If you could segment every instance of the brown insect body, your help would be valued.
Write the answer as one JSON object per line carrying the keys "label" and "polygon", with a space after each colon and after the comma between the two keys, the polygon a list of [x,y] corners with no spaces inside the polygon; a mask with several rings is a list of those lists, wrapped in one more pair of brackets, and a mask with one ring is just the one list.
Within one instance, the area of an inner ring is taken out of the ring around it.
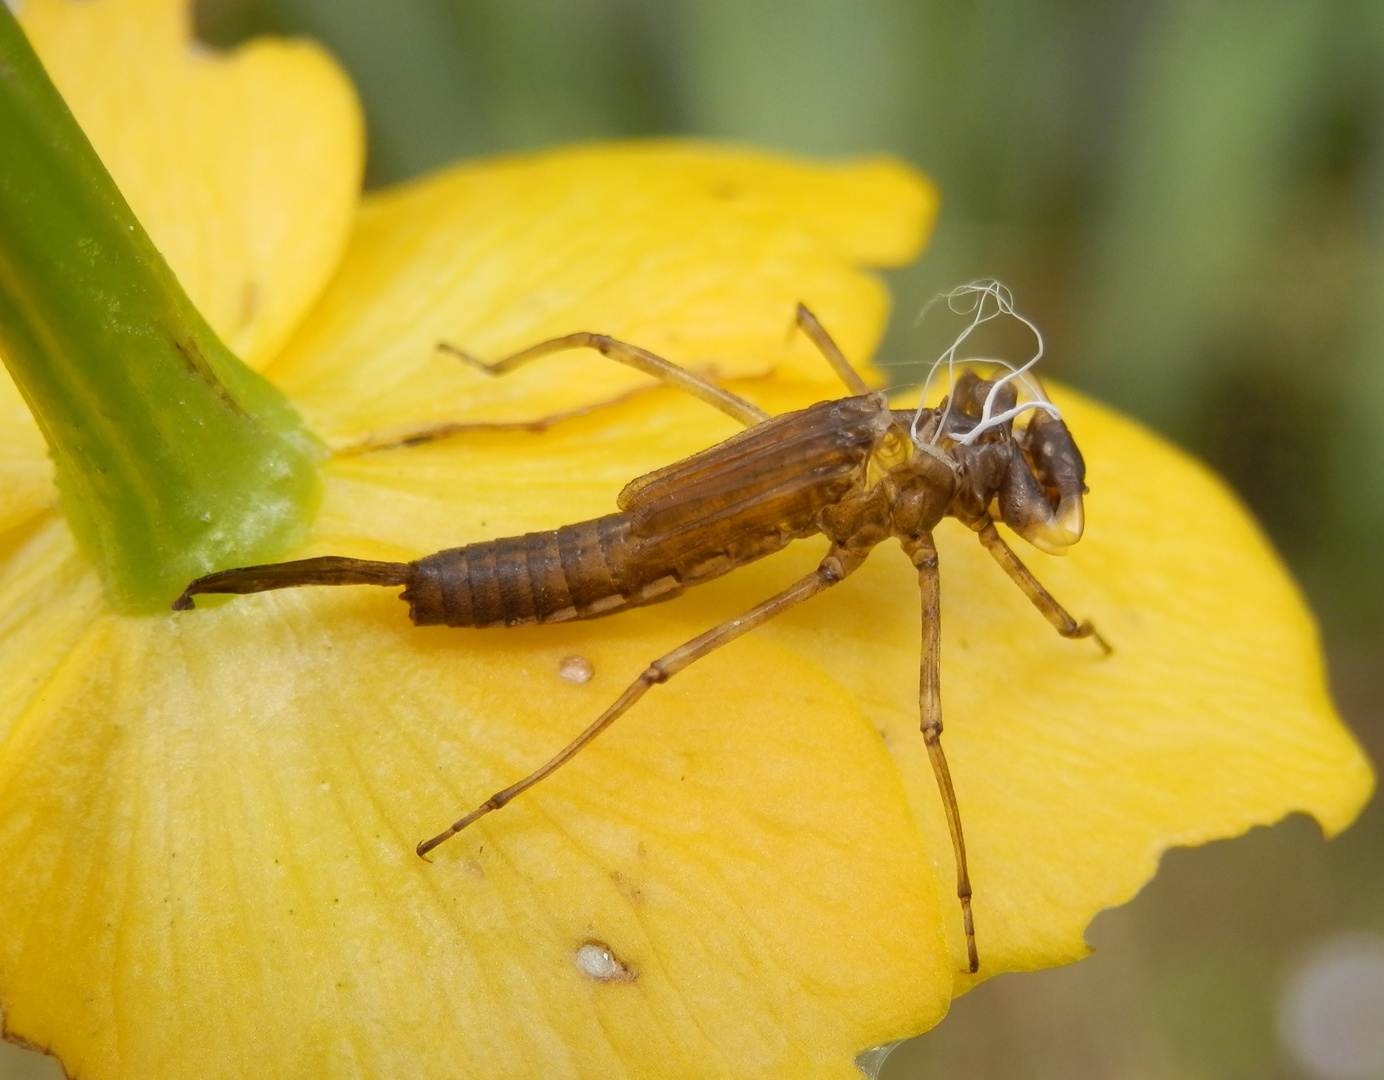
{"label": "brown insect body", "polygon": [[823,403],[764,422],[702,453],[632,481],[617,498],[622,512],[549,531],[473,544],[432,554],[411,564],[415,572],[404,595],[414,623],[480,627],[587,619],[671,598],[686,589],[780,550],[791,541],[821,531],[820,514],[861,487],[866,465],[892,420],[881,394]]}
{"label": "brown insect body", "polygon": [[[191,583],[173,607],[186,610],[199,593],[247,593],[307,585],[401,585],[414,623],[470,627],[512,626],[593,618],[672,598],[688,588],[771,554],[797,539],[822,533],[832,545],[817,569],[787,589],[654,661],[600,717],[544,766],[491,797],[444,832],[418,846],[421,855],[549,775],[625,712],[643,693],[720,646],[846,578],[883,539],[897,537],[918,571],[922,602],[923,643],[920,688],[922,730],[951,830],[970,972],[978,969],[964,841],[952,783],[940,742],[940,594],[933,528],[948,515],[971,527],[1002,568],[1064,637],[1098,637],[1089,623],[1077,623],[1038,583],[999,536],[992,519],[996,516],[1043,550],[1060,552],[1081,537],[1085,464],[1063,421],[1036,409],[1023,429],[993,417],[1013,409],[1017,394],[1010,379],[987,380],[968,370],[958,378],[948,401],[920,412],[891,410],[884,394],[864,392],[775,417],[639,349],[595,335],[574,335],[543,344],[485,369],[494,375],[523,361],[578,344],[667,379],[753,426],[722,443],[632,481],[617,498],[620,512],[553,530],[468,544],[403,564],[332,556],[214,572]],[[853,389],[867,390],[813,318],[802,308],[798,320]]]}
{"label": "brown insect body", "polygon": [[[621,512],[547,531],[470,543],[403,564],[331,556],[222,571],[194,581],[174,607],[187,610],[195,593],[247,593],[308,585],[359,584],[402,585],[414,624],[485,628],[594,618],[675,597],[684,590],[779,551],[794,540],[823,532],[839,546],[862,553],[892,534],[906,541],[926,535],[949,513],[971,526],[985,521],[996,498],[1004,518],[1023,533],[1041,493],[1021,443],[1007,426],[974,445],[956,446],[946,437],[935,452],[918,449],[890,467],[878,461],[887,448],[900,457],[913,411],[891,411],[880,393],[823,402],[773,418],[693,456],[636,479],[618,495]],[[1080,492],[1085,465],[1060,420],[1060,436],[1046,438],[1043,481]],[[949,435],[955,437],[975,426],[976,406],[991,384],[969,373],[960,379]],[[924,425],[935,424],[947,407],[924,411]],[[1050,462],[1053,458],[1069,468],[1062,477]]]}

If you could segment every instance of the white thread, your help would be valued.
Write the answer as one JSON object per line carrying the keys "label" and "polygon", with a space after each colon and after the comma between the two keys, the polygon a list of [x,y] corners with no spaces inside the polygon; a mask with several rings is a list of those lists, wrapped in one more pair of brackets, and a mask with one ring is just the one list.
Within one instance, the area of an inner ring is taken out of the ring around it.
{"label": "white thread", "polygon": [[[910,435],[915,444],[921,444],[918,427],[923,415],[929,390],[938,371],[945,364],[950,387],[954,388],[957,363],[976,363],[992,364],[1008,369],[1008,373],[993,383],[983,404],[981,418],[971,430],[956,440],[959,445],[969,445],[985,432],[1004,425],[1028,410],[1042,409],[1055,419],[1061,419],[1060,411],[1047,398],[1040,385],[1026,374],[1044,355],[1044,341],[1040,331],[1032,322],[1015,310],[1011,291],[994,279],[985,279],[959,286],[930,300],[918,317],[919,324],[938,301],[945,300],[950,310],[961,315],[972,314],[972,320],[933,364],[924,383],[921,402],[910,426]],[[1002,315],[1008,315],[1025,325],[1036,338],[1036,352],[1019,367],[1002,359],[979,357],[958,358],[957,352],[976,329]],[[997,416],[992,413],[995,400],[1002,386],[1016,379],[1032,397]],[[944,430],[952,408],[952,395],[949,390],[946,407],[929,439],[934,445]],[[994,311],[987,310],[988,301],[993,301]]]}

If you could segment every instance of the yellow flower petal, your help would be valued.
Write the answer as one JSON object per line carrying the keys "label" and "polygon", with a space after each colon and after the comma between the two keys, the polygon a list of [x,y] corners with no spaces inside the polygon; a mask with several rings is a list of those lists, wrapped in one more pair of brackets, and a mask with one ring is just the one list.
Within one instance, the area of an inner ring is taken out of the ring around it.
{"label": "yellow flower petal", "polygon": [[[60,1055],[69,1072],[87,1077],[234,1076],[505,1077],[849,1077],[854,1052],[934,1023],[947,1006],[951,967],[936,915],[939,905],[896,774],[874,730],[828,678],[785,650],[763,642],[742,642],[652,696],[607,739],[506,812],[421,862],[411,847],[476,798],[526,770],[586,723],[650,655],[684,636],[681,621],[652,611],[600,624],[493,633],[411,629],[391,596],[367,589],[275,594],[189,615],[139,620],[92,612],[95,582],[52,598],[52,568],[71,578],[73,557],[54,557],[55,538],[36,539],[47,566],[10,575],[0,593],[9,608],[44,608],[39,626],[83,621],[74,641],[44,634],[48,671],[28,671],[26,702],[0,760],[0,856],[9,884],[0,899],[0,978],[9,1027]],[[559,661],[576,651],[596,668],[585,686],[559,678]],[[581,952],[611,952],[605,969]]]}
{"label": "yellow flower petal", "polygon": [[[24,930],[0,957],[0,982],[14,1027],[92,1076],[247,1070],[250,1040],[293,1074],[480,1075],[846,1076],[849,1053],[935,1020],[957,980],[959,940],[946,836],[916,730],[917,610],[910,567],[886,548],[853,580],[659,689],[563,772],[420,865],[408,846],[544,757],[600,709],[650,657],[780,587],[815,558],[811,545],[744,570],[668,606],[602,622],[516,631],[413,630],[400,604],[378,589],[323,590],[240,599],[218,609],[153,621],[92,615],[96,586],[51,588],[52,574],[82,579],[49,537],[37,537],[0,602],[82,638],[75,650],[54,630],[5,644],[15,658],[45,652],[5,684],[33,686],[0,765],[0,856],[25,885],[0,916]],[[1092,464],[1091,532],[1065,562],[1029,557],[1057,594],[1111,636],[1116,656],[1057,639],[960,528],[943,529],[947,738],[973,853],[985,972],[1074,958],[1089,916],[1137,888],[1163,847],[1226,834],[1304,807],[1339,828],[1368,793],[1369,769],[1326,705],[1309,621],[1253,527],[1215,481],[1152,437],[1069,394],[1060,397]],[[541,433],[481,432],[421,447],[340,457],[331,464],[314,550],[401,554],[602,512],[627,476],[724,436],[724,418],[663,390]],[[909,815],[876,737],[830,679],[853,689],[904,776]],[[580,949],[597,941],[614,953],[604,982],[579,969]],[[598,679],[576,688],[556,675],[569,654],[592,660]],[[773,405],[799,404],[811,392],[786,385]]]}
{"label": "yellow flower petal", "polygon": [[449,421],[530,420],[572,412],[650,384],[650,380],[587,351],[548,360],[495,380],[437,352],[438,341],[449,341],[488,361],[549,338],[581,331],[606,333],[722,379],[790,370],[825,379],[830,369],[803,336],[792,331],[797,302],[811,306],[851,357],[867,356],[888,305],[883,285],[858,267],[898,265],[916,252],[936,210],[936,193],[914,173],[887,160],[816,167],[767,154],[674,142],[639,145],[596,145],[455,168],[368,199],[339,275],[269,374],[294,398],[319,434],[338,445]]}
{"label": "yellow flower petal", "polygon": [[363,125],[352,87],[333,60],[312,42],[257,40],[230,54],[215,54],[189,41],[187,0],[25,0],[21,23],[57,86],[135,212],[193,300],[233,351],[253,366],[261,366],[276,352],[335,269],[356,208],[363,157]]}
{"label": "yellow flower petal", "polygon": [[[566,769],[421,863],[411,845],[563,745],[655,655],[776,590],[812,564],[821,545],[805,544],[665,606],[594,623],[505,631],[415,630],[385,590],[313,590],[246,598],[190,614],[137,620],[111,615],[58,518],[32,499],[15,501],[0,561],[0,778],[0,996],[10,1030],[58,1052],[71,1072],[94,1077],[209,1076],[761,1076],[848,1077],[856,1050],[926,1027],[964,985],[949,844],[916,727],[917,601],[911,568],[883,549],[854,580],[660,687]],[[1059,640],[960,528],[943,529],[946,736],[973,855],[984,973],[1073,958],[1091,913],[1137,889],[1163,847],[1223,835],[1302,807],[1337,829],[1359,808],[1372,777],[1325,701],[1310,621],[1253,527],[1213,480],[1139,430],[1069,395],[1062,398],[1092,466],[1089,538],[1064,562],[1026,555],[1066,604],[1098,621],[1117,654]],[[493,382],[433,355],[439,337],[491,358],[559,333],[599,329],[723,376],[781,375],[805,381],[744,384],[776,411],[822,396],[826,366],[790,328],[796,301],[813,306],[853,358],[869,354],[883,320],[884,291],[858,268],[906,259],[932,216],[932,191],[888,163],[809,170],[778,159],[672,144],[648,148],[594,147],[459,169],[371,201],[337,280],[271,370],[339,445],[446,421],[539,419],[615,397],[644,382],[593,356],[572,356]],[[661,390],[543,432],[486,431],[410,449],[339,456],[330,466],[310,551],[394,557],[606,512],[626,479],[729,435],[733,425],[700,404]],[[172,4],[93,0],[80,11],[134,11],[185,65]],[[21,438],[0,448],[0,467],[23,472],[34,452]],[[591,683],[564,682],[558,665],[575,654],[595,664]],[[29,17],[56,28],[70,10],[44,0]]]}

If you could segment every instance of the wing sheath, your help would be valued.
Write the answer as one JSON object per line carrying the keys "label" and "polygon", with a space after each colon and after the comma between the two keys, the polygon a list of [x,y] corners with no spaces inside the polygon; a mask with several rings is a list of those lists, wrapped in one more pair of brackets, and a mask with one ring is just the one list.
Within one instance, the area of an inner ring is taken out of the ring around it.
{"label": "wing sheath", "polygon": [[643,549],[677,552],[709,544],[724,550],[735,534],[744,537],[782,533],[789,539],[814,532],[816,513],[864,482],[866,464],[893,420],[882,393],[825,402],[766,421],[704,451],[632,481],[619,495],[618,506],[630,516],[631,534]]}

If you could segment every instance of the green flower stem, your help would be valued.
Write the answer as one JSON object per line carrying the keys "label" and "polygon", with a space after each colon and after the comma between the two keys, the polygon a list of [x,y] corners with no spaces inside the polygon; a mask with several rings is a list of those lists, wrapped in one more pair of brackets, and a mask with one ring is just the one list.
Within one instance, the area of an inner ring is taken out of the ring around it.
{"label": "green flower stem", "polygon": [[229,352],[192,304],[132,212],[56,90],[7,7],[0,2],[0,352],[47,439],[56,467],[63,509],[81,546],[99,568],[113,604],[128,614],[166,609],[190,579],[213,569],[273,560],[302,538],[318,497],[321,447],[283,396]]}

